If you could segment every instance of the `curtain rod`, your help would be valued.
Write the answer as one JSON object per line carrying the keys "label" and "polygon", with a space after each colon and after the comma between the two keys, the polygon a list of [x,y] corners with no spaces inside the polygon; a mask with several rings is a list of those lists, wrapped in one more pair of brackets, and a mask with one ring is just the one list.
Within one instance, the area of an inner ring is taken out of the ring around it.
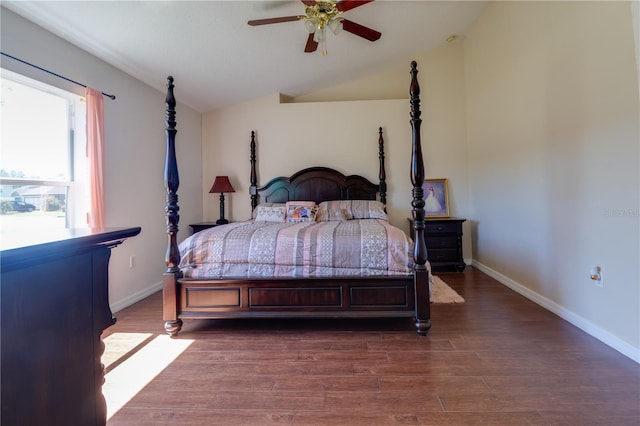
{"label": "curtain rod", "polygon": [[[86,85],[73,80],[51,71],[23,60],[3,52],[0,52],[2,55],[10,58],[40,70],[70,82],[83,87],[86,88],[88,87]],[[104,92],[100,92],[105,96],[113,100],[117,99],[115,95],[111,95]]]}

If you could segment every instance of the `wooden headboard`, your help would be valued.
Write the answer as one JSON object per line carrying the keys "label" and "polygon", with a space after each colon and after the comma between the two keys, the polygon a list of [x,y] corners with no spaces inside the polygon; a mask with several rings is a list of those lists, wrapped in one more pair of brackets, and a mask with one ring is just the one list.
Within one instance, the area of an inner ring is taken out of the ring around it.
{"label": "wooden headboard", "polygon": [[257,189],[261,201],[282,203],[288,201],[303,200],[314,201],[318,203],[325,201],[336,200],[363,199],[375,200],[379,191],[379,186],[372,183],[364,177],[356,175],[346,176],[340,172],[326,167],[312,167],[300,171],[289,177],[279,177],[271,180],[264,186]]}
{"label": "wooden headboard", "polygon": [[384,166],[384,141],[382,135],[382,128],[379,127],[379,184],[375,184],[360,175],[351,175],[347,176],[337,170],[327,167],[312,167],[301,170],[288,177],[278,177],[271,180],[265,185],[257,188],[256,158],[255,147],[255,132],[251,131],[251,141],[250,145],[251,157],[251,183],[250,190],[252,211],[259,202],[283,203],[289,201],[313,201],[317,203],[333,200],[376,200],[379,194],[381,203],[386,204],[386,174]]}

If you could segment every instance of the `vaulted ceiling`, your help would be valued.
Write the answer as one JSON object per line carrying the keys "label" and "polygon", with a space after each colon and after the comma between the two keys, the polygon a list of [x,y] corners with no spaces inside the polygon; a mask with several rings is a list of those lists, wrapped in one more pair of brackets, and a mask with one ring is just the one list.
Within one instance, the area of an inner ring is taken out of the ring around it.
{"label": "vaulted ceiling", "polygon": [[164,92],[167,75],[173,75],[180,86],[180,100],[202,113],[273,93],[297,96],[379,72],[404,61],[409,61],[415,55],[445,44],[448,36],[464,37],[486,5],[486,1],[405,1],[377,0],[345,12],[342,17],[381,32],[383,36],[374,43],[344,31],[337,35],[327,34],[328,56],[322,56],[319,49],[314,53],[303,53],[308,34],[302,22],[287,22],[254,27],[246,24],[248,20],[304,14],[305,6],[298,0],[280,1],[23,1],[3,0],[2,5],[77,46],[155,88]]}

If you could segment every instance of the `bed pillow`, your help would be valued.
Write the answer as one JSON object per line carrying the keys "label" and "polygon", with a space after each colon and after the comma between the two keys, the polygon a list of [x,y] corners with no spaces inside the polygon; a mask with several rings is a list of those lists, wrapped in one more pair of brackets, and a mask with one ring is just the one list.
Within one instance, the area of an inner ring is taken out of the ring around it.
{"label": "bed pillow", "polygon": [[285,203],[276,203],[267,202],[263,203],[260,203],[252,212],[252,219],[256,219],[258,211],[258,207],[264,206],[265,207],[285,207]]}
{"label": "bed pillow", "polygon": [[353,219],[350,209],[350,201],[341,201],[326,201],[319,204],[316,217],[316,221],[320,222],[325,221],[344,221]]}
{"label": "bed pillow", "polygon": [[316,217],[317,207],[314,201],[290,201],[286,203],[286,222],[290,223],[311,222],[316,222]]}
{"label": "bed pillow", "polygon": [[377,219],[388,220],[384,204],[376,200],[337,200],[324,202],[320,204],[317,217],[317,221],[341,220],[360,219]]}
{"label": "bed pillow", "polygon": [[377,219],[388,220],[388,217],[385,211],[385,206],[380,201],[374,200],[351,200],[351,213],[355,219]]}
{"label": "bed pillow", "polygon": [[286,213],[286,209],[285,205],[269,206],[262,205],[258,205],[256,208],[257,214],[256,212],[255,222],[277,222],[281,223],[285,222]]}

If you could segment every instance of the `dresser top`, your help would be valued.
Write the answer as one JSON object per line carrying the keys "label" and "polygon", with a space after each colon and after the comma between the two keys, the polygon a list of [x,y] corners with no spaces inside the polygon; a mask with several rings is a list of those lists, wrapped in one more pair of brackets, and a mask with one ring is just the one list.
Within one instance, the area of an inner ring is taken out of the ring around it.
{"label": "dresser top", "polygon": [[94,249],[100,247],[112,247],[118,245],[127,238],[138,235],[141,231],[140,226],[130,228],[115,228],[93,229],[84,228],[72,229],[38,230],[14,232],[5,232],[0,235],[0,258],[2,270],[16,263],[20,264],[44,257],[48,258],[66,255],[71,251],[76,252]]}

